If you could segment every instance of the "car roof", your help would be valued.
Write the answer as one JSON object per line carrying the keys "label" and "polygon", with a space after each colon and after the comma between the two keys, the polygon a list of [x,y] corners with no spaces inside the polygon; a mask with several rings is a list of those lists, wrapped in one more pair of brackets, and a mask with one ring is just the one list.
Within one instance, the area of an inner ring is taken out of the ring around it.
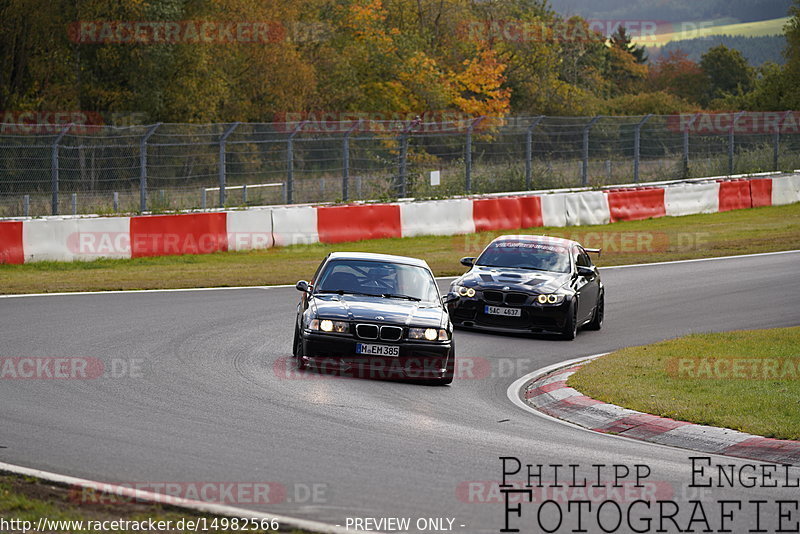
{"label": "car roof", "polygon": [[572,240],[556,237],[541,235],[504,235],[498,237],[492,241],[492,243],[509,241],[514,242],[529,242],[534,243],[558,245],[566,247],[570,247],[574,245],[581,246],[578,242]]}
{"label": "car roof", "polygon": [[426,261],[416,258],[396,255],[372,253],[358,252],[334,252],[329,255],[329,260],[335,260],[348,259],[372,261],[379,261],[404,264],[422,267],[431,270]]}

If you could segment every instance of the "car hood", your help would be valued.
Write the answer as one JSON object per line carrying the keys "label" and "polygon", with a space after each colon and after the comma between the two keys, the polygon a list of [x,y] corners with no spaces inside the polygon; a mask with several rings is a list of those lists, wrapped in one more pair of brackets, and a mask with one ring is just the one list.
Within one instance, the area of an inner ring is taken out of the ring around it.
{"label": "car hood", "polygon": [[476,266],[454,282],[467,287],[474,287],[482,289],[493,289],[540,293],[553,293],[570,282],[570,274],[547,271],[539,271],[524,269],[517,269],[486,267]]}
{"label": "car hood", "polygon": [[446,313],[443,308],[434,304],[379,297],[370,297],[344,294],[346,295],[314,295],[311,304],[319,317],[335,320],[352,321],[357,322],[362,321],[401,325],[438,328],[447,326]]}

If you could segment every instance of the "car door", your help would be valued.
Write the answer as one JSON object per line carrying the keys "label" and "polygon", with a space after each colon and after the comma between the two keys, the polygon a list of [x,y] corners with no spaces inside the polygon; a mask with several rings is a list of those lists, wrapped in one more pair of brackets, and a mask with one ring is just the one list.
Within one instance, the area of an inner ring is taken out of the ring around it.
{"label": "car door", "polygon": [[579,312],[582,322],[591,319],[598,301],[600,282],[599,275],[597,269],[593,264],[587,252],[581,247],[577,247],[577,266],[586,267],[592,269],[594,275],[586,277],[579,275],[579,279],[583,280],[581,295],[581,304]]}

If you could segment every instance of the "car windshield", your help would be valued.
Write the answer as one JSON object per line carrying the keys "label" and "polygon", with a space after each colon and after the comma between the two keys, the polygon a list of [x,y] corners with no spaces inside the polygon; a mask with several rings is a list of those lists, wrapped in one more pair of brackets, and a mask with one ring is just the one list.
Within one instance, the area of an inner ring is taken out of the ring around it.
{"label": "car windshield", "polygon": [[528,269],[566,273],[570,271],[569,249],[559,245],[544,243],[517,241],[510,242],[502,241],[489,245],[476,261],[476,265],[490,267],[494,267]]}
{"label": "car windshield", "polygon": [[343,293],[372,295],[398,299],[415,300],[426,302],[438,302],[438,291],[431,273],[422,267],[398,263],[363,260],[349,260],[344,259],[330,261],[319,277],[315,287],[317,293]]}

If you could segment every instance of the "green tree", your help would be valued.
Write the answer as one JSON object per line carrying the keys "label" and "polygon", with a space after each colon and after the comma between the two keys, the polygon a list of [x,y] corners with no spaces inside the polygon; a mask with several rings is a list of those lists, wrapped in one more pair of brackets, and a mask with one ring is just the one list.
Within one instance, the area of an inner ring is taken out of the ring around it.
{"label": "green tree", "polygon": [[630,53],[635,59],[637,63],[642,64],[647,63],[648,59],[645,46],[638,46],[633,43],[631,38],[626,29],[622,24],[609,38],[609,42],[611,46],[622,51]]}
{"label": "green tree", "polygon": [[701,57],[700,66],[710,81],[709,89],[700,103],[706,105],[715,99],[722,98],[728,95],[737,95],[747,93],[752,87],[754,76],[754,70],[738,50],[726,48],[723,44],[712,48]]}

